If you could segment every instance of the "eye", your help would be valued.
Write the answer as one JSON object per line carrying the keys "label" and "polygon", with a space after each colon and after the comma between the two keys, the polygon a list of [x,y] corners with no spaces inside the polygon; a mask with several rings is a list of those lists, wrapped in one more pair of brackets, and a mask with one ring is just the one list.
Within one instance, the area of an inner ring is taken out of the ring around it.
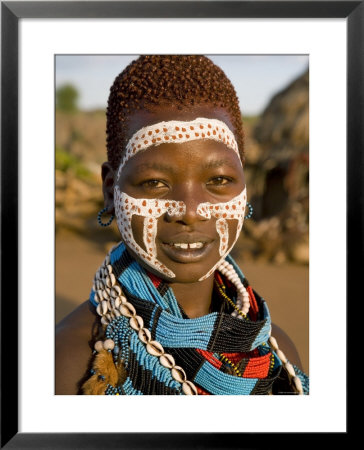
{"label": "eye", "polygon": [[141,183],[141,186],[145,189],[159,189],[168,188],[168,185],[164,182],[160,180],[154,179],[150,180],[148,180]]}
{"label": "eye", "polygon": [[230,177],[222,176],[216,176],[218,177],[214,177],[207,182],[207,185],[214,186],[224,186],[232,182],[232,180]]}

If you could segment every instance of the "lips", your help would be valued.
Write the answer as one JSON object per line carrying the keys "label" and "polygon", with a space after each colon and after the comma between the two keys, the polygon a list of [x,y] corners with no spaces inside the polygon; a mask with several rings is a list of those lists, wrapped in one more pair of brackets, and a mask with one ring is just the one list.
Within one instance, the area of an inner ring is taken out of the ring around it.
{"label": "lips", "polygon": [[172,260],[176,262],[183,263],[199,262],[199,261],[207,256],[212,249],[214,240],[205,236],[188,234],[182,235],[173,236],[173,238],[167,239],[160,243],[165,254]]}
{"label": "lips", "polygon": [[184,243],[178,242],[169,245],[173,245],[175,247],[185,249],[199,249],[203,247],[204,244],[205,243],[197,241],[199,242],[188,243]]}

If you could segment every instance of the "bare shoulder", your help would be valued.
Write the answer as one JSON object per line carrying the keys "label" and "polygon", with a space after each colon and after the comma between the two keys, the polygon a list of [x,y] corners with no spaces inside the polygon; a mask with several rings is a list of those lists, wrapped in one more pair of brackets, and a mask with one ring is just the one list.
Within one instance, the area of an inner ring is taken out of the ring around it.
{"label": "bare shoulder", "polygon": [[90,302],[86,301],[67,316],[56,326],[55,347],[55,357],[56,361],[55,374],[55,393],[59,395],[74,395],[79,393],[80,385],[87,374],[92,354],[92,339],[94,328],[97,322],[97,317]]}
{"label": "bare shoulder", "polygon": [[296,365],[302,371],[302,364],[297,350],[294,343],[288,335],[279,327],[275,324],[272,323],[272,330],[271,334],[277,341],[279,347],[291,363]]}

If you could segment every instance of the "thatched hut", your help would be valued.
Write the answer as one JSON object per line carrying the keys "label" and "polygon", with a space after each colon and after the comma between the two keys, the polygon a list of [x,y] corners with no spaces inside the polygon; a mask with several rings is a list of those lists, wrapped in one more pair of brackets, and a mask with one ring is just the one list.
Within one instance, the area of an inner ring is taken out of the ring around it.
{"label": "thatched hut", "polygon": [[[288,86],[273,97],[253,129],[247,147],[246,175],[250,193],[250,201],[254,207],[254,222],[247,221],[246,226],[248,234],[256,243],[255,253],[277,262],[291,260],[308,263],[308,209],[309,155],[309,77],[308,70]],[[249,144],[253,150],[251,158]]]}

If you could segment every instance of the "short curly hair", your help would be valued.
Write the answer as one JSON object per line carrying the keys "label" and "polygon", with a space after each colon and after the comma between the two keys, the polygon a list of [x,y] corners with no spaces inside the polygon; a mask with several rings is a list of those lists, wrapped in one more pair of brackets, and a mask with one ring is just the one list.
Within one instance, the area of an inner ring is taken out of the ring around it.
{"label": "short curly hair", "polygon": [[236,92],[232,84],[223,71],[208,58],[200,55],[145,55],[138,58],[128,65],[116,78],[110,89],[107,111],[107,124],[106,128],[108,160],[115,170],[119,166],[122,153],[126,146],[128,138],[126,132],[129,116],[135,111],[143,108],[147,109],[149,105],[173,104],[181,110],[196,105],[209,105],[225,109],[229,115],[234,131],[242,161],[244,162],[244,137],[240,107]]}

